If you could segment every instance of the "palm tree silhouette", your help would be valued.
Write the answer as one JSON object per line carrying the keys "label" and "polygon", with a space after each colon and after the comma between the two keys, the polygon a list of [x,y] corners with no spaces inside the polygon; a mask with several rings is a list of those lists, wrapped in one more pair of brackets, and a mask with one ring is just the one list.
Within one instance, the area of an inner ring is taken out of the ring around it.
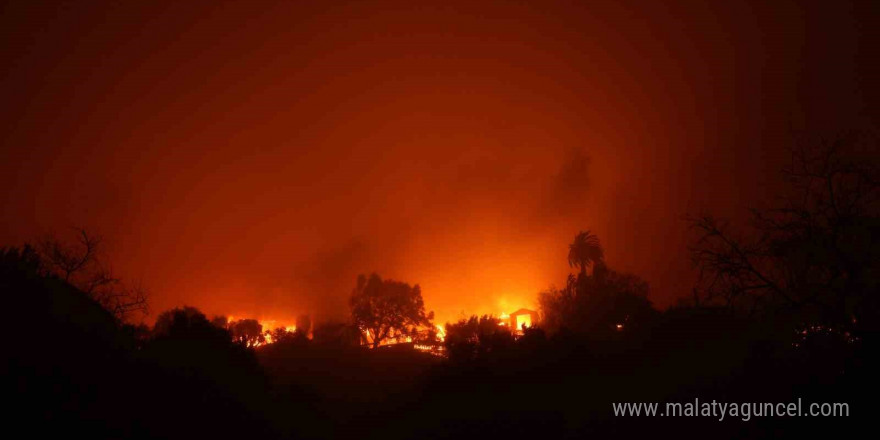
{"label": "palm tree silhouette", "polygon": [[576,235],[574,241],[569,247],[568,261],[571,267],[579,267],[582,276],[586,275],[587,268],[592,266],[595,272],[596,265],[602,263],[604,259],[604,252],[599,241],[598,237],[588,230],[582,231]]}

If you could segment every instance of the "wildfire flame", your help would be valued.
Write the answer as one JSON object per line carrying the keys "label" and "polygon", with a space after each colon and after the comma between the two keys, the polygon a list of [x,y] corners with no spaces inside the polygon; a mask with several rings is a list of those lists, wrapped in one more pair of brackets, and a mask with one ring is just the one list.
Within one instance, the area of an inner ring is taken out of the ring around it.
{"label": "wildfire flame", "polygon": [[[285,323],[281,323],[281,321],[273,319],[257,319],[258,323],[261,325],[265,342],[258,342],[253,345],[256,346],[261,346],[273,343],[274,342],[270,331],[281,328],[288,332],[292,332],[296,331],[296,326]],[[228,325],[240,319],[250,319],[248,318],[237,318],[233,315],[229,315],[226,317]]]}
{"label": "wildfire flame", "polygon": [[437,337],[440,342],[445,342],[446,332],[444,327],[440,325],[436,325],[437,333]]}

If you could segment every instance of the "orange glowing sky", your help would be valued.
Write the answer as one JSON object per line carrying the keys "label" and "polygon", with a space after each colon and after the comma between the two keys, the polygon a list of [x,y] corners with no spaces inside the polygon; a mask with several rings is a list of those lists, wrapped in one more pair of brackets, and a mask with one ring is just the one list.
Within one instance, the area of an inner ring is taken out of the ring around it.
{"label": "orange glowing sky", "polygon": [[470,313],[496,313],[534,305],[535,293],[567,275],[566,246],[579,229],[592,229],[602,239],[610,266],[639,274],[651,282],[654,302],[663,307],[691,290],[683,216],[706,208],[732,215],[761,195],[790,128],[817,130],[877,125],[878,117],[874,33],[855,31],[876,13],[876,4],[765,2],[312,2],[18,2],[2,6],[2,176],[2,244],[12,244],[75,224],[99,231],[107,238],[116,272],[140,280],[150,290],[153,313],[187,303],[209,312],[289,321],[304,311],[320,317],[341,316],[357,274],[371,271],[422,286],[425,301],[442,322]]}

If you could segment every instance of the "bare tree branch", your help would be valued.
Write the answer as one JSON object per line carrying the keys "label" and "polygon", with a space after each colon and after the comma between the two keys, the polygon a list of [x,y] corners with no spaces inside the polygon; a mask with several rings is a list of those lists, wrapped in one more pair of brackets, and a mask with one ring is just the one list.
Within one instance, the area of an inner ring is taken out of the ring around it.
{"label": "bare tree branch", "polygon": [[103,240],[98,236],[90,234],[83,228],[74,228],[76,232],[76,242],[72,244],[66,243],[54,236],[50,236],[40,241],[38,248],[46,272],[67,282],[89,295],[111,313],[119,322],[123,322],[135,313],[147,314],[147,292],[140,284],[130,287],[114,276],[111,269],[102,262],[101,253]]}
{"label": "bare tree branch", "polygon": [[877,238],[880,233],[880,192],[877,142],[875,138],[846,135],[831,141],[822,139],[817,143],[798,142],[791,151],[790,164],[781,171],[787,186],[774,208],[752,211],[752,228],[745,237],[737,237],[731,234],[726,224],[709,215],[687,218],[696,237],[690,249],[693,262],[701,271],[696,289],[707,301],[723,297],[731,307],[746,306],[753,312],[759,308],[780,307],[791,309],[813,308],[828,319],[846,323],[854,307],[849,304],[873,304],[873,282],[864,277],[877,271]]}

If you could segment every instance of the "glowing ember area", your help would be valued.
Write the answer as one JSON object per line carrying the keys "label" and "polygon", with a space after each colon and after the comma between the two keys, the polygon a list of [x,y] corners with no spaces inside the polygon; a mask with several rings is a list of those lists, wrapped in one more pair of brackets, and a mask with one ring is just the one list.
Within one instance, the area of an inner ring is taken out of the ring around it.
{"label": "glowing ember area", "polygon": [[501,326],[509,326],[510,315],[504,312],[500,312],[502,313],[499,316],[499,321],[498,325]]}
{"label": "glowing ember area", "polygon": [[407,336],[401,335],[402,336],[392,337],[385,340],[380,343],[380,346],[395,345],[400,344],[409,343],[413,342],[413,338],[411,336]]}
{"label": "glowing ember area", "polygon": [[443,326],[439,325],[435,325],[435,326],[437,333],[437,339],[442,342],[445,341],[446,333],[445,329]]}
{"label": "glowing ember area", "polygon": [[807,325],[795,331],[795,341],[791,343],[793,347],[800,348],[812,341],[836,339],[844,342],[847,344],[854,344],[860,342],[861,338],[852,334],[851,332],[832,326],[814,325]]}
{"label": "glowing ember area", "polygon": [[[292,333],[296,332],[297,326],[286,321],[273,319],[256,319],[258,326],[255,330],[260,332],[259,335],[249,335],[253,340],[248,344],[253,347],[257,347],[262,346],[276,342],[274,339],[273,333],[281,329],[285,332]],[[251,319],[249,318],[239,318],[234,315],[230,315],[224,318],[226,327],[233,335],[236,339],[241,335],[237,335],[236,323]]]}
{"label": "glowing ember area", "polygon": [[538,312],[528,309],[522,308],[510,314],[507,320],[512,331],[517,335],[522,335],[525,329],[533,327],[539,321]]}
{"label": "glowing ember area", "polygon": [[[444,327],[440,325],[434,325],[430,327],[418,329],[414,335],[400,334],[389,337],[383,340],[378,346],[378,348],[385,348],[395,346],[411,346],[413,349],[439,356],[444,356],[445,349],[443,345],[446,337],[446,331]],[[370,331],[363,331],[362,345],[366,347],[372,347],[372,337]]]}
{"label": "glowing ember area", "polygon": [[524,328],[528,328],[532,326],[531,316],[529,315],[520,315],[516,317],[516,328],[519,329]]}
{"label": "glowing ember area", "polygon": [[[267,326],[261,322],[263,326],[265,336],[265,344],[269,344],[274,343],[272,332],[273,329],[270,326],[268,331]],[[287,326],[283,328],[287,332],[292,333],[296,331],[296,326]],[[281,328],[283,327],[275,327],[277,328]]]}

